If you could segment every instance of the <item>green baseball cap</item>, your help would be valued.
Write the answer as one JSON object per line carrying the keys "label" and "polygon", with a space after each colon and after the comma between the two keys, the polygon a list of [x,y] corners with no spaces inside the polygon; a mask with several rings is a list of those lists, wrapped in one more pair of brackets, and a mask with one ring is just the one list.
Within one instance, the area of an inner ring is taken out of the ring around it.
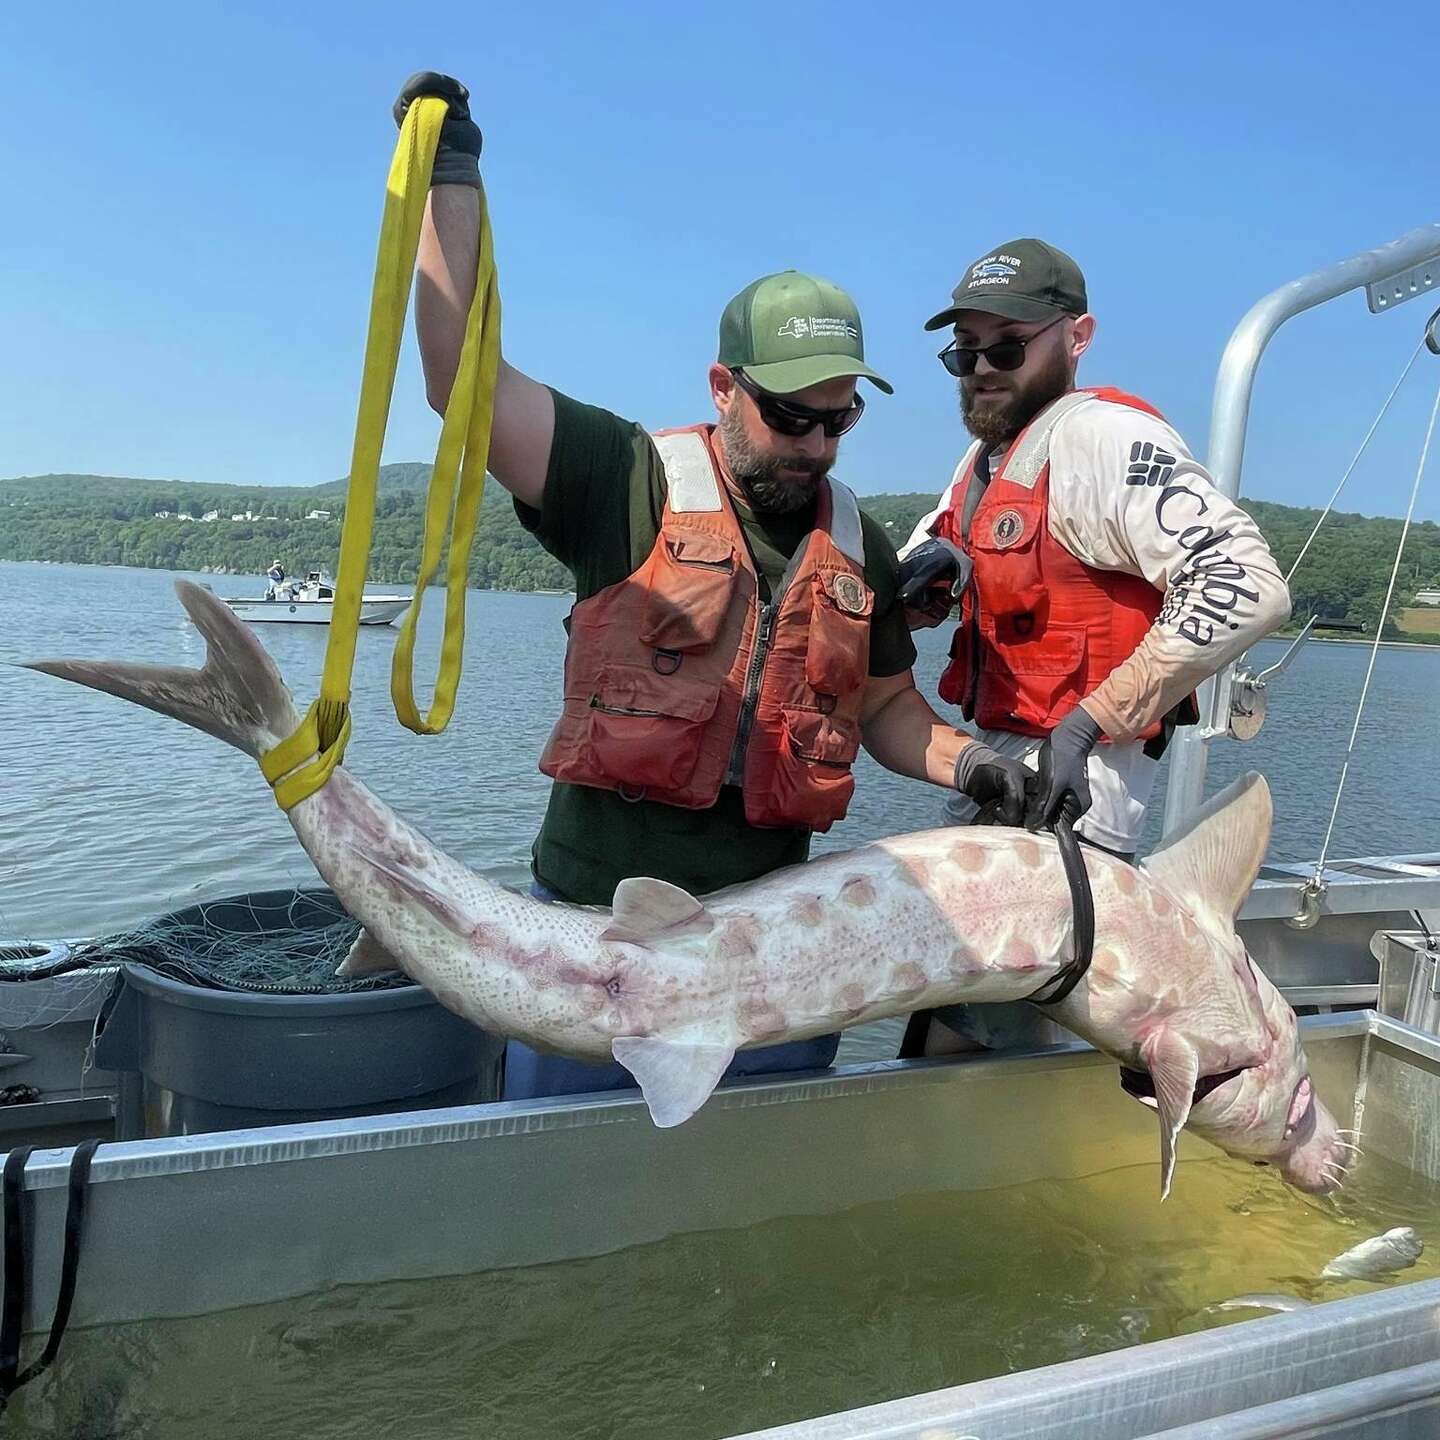
{"label": "green baseball cap", "polygon": [[864,363],[863,337],[859,312],[849,294],[830,282],[789,269],[754,281],[727,304],[720,321],[718,362],[730,368],[742,368],[763,389],[782,396],[831,379],[852,376],[867,378],[886,394],[893,393],[893,387]]}
{"label": "green baseball cap", "polygon": [[1076,262],[1064,252],[1037,239],[1025,238],[1009,242],[972,263],[952,292],[952,304],[925,322],[927,332],[953,325],[961,311],[980,311],[1019,321],[1050,320],[1058,314],[1084,314],[1089,306],[1084,278]]}

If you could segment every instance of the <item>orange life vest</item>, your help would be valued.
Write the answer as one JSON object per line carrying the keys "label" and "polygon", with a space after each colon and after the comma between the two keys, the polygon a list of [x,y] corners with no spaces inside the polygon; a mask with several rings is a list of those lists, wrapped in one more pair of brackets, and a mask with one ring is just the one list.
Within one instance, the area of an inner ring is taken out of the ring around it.
{"label": "orange life vest", "polygon": [[[1080,406],[1101,403],[1126,405],[1160,417],[1149,403],[1113,388],[1071,391],[1043,409],[1015,439],[972,515],[968,536],[961,534],[965,499],[982,446],[977,442],[967,456],[949,508],[932,526],[933,532],[962,547],[973,561],[973,578],[961,601],[961,612],[939,694],[981,727],[1043,737],[1135,651],[1161,609],[1163,595],[1142,576],[1091,568],[1076,558],[1051,535],[1048,518],[1051,437],[1058,420]],[[1157,721],[1139,737],[1149,741],[1163,728]]]}
{"label": "orange life vest", "polygon": [[571,612],[562,713],[541,756],[540,769],[555,779],[698,810],[715,804],[723,783],[741,784],[747,821],[759,827],[802,826],[823,831],[844,815],[855,784],[850,770],[860,744],[860,710],[868,669],[873,595],[864,580],[863,534],[854,494],[833,479],[821,484],[815,527],[793,557],[779,591],[763,604],[753,560],[712,450],[711,426],[699,426],[654,437],[666,469],[667,499],[657,541],[635,573],[578,603]]}

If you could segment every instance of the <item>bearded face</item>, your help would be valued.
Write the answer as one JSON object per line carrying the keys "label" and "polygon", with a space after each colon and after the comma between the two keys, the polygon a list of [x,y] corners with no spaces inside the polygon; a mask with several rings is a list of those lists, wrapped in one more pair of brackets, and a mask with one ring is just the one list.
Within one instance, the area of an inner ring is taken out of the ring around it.
{"label": "bearded face", "polygon": [[[969,432],[988,446],[1010,442],[1043,408],[1068,391],[1074,384],[1076,364],[1067,339],[1069,327],[1062,324],[1041,335],[1026,348],[1024,364],[1017,370],[995,370],[981,355],[974,373],[959,380],[958,385],[962,417]],[[974,334],[965,326],[957,326],[957,343],[979,349],[1007,338],[1022,338],[1035,329],[988,316],[978,316]]]}
{"label": "bearded face", "polygon": [[815,500],[821,480],[828,474],[833,455],[810,456],[791,454],[778,455],[765,449],[751,437],[741,407],[735,406],[720,418],[717,429],[732,476],[745,492],[756,513],[786,513],[801,509]]}

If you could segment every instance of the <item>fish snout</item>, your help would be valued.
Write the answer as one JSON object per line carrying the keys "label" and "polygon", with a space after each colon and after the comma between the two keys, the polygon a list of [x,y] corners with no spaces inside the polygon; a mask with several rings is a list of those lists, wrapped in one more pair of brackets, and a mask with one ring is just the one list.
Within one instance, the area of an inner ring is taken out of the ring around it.
{"label": "fish snout", "polygon": [[1317,1099],[1295,1144],[1277,1163],[1287,1183],[1307,1193],[1323,1195],[1342,1188],[1353,1149],[1341,1136],[1334,1119]]}

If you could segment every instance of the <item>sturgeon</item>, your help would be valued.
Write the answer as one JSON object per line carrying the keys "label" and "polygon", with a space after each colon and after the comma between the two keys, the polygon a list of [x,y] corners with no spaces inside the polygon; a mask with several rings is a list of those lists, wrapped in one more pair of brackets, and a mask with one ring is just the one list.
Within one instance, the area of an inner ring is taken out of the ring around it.
{"label": "sturgeon", "polygon": [[[1072,918],[1069,890],[1054,839],[1013,829],[945,828],[890,837],[714,893],[703,901],[653,877],[621,881],[609,909],[545,903],[486,880],[443,852],[340,766],[322,788],[288,812],[301,845],[362,930],[339,971],[348,976],[398,967],[454,1012],[488,1031],[586,1061],[618,1060],[634,1076],[657,1126],[678,1125],[703,1105],[738,1049],[806,1038],[876,1019],[952,1003],[1013,1001],[1036,994],[1071,958]],[[1233,1156],[1274,1163],[1290,1185],[1318,1194],[1340,1185],[1351,1147],[1313,1090],[1292,1010],[1249,958],[1233,924],[1267,850],[1273,808],[1264,778],[1251,773],[1217,796],[1139,870],[1096,849],[1084,854],[1097,912],[1093,962],[1081,983],[1048,1013],[1122,1065],[1132,1090],[1146,1093],[1160,1120],[1162,1198],[1171,1189],[1179,1131],[1185,1126]],[[274,663],[249,628],[208,590],[181,580],[176,591],[208,647],[200,670],[73,659],[36,662],[29,667],[111,693],[191,724],[257,758],[295,730],[300,716]]]}

